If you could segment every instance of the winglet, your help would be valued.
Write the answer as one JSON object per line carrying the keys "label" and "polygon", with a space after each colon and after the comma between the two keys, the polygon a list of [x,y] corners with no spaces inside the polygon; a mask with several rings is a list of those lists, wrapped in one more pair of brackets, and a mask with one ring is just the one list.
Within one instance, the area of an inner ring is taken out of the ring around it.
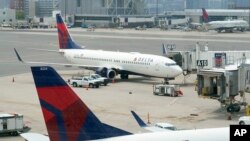
{"label": "winglet", "polygon": [[131,111],[131,112],[133,116],[136,120],[140,127],[147,127],[147,126],[143,120],[133,111]]}
{"label": "winglet", "polygon": [[164,43],[163,45],[162,43],[162,47],[163,55],[167,55],[167,50]]}
{"label": "winglet", "polygon": [[15,48],[14,49],[15,53],[17,57],[20,62],[24,62]]}
{"label": "winglet", "polygon": [[131,134],[127,132],[110,126],[107,126],[101,122],[85,104],[75,93],[59,75],[53,68],[46,66],[42,66],[40,67],[31,67],[32,72],[38,95],[44,118],[48,132],[50,140],[53,141],[67,141],[90,140],[94,140]]}

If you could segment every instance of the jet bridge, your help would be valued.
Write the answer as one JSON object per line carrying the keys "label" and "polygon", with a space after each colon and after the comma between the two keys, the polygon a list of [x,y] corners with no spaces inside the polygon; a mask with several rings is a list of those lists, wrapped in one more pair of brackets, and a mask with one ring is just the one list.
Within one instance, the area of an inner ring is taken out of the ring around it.
{"label": "jet bridge", "polygon": [[209,51],[208,43],[207,43],[203,46],[199,43],[197,41],[197,43],[193,49],[188,51],[176,51],[175,48],[171,48],[171,46],[164,49],[166,50],[164,55],[172,59],[177,62],[178,65],[182,67],[185,76],[186,75],[192,73],[196,73],[198,69],[205,69],[218,68],[222,68],[226,65],[228,65],[239,64],[242,57],[250,58],[250,51]]}
{"label": "jet bridge", "polygon": [[247,105],[245,96],[245,92],[250,92],[250,65],[244,62],[239,66],[235,65],[227,66],[224,68],[202,69],[200,69],[197,73],[197,78],[196,89],[199,96],[202,97],[214,99],[218,100],[221,104],[222,107],[226,107],[228,112],[239,112],[241,107],[241,106],[245,106]]}

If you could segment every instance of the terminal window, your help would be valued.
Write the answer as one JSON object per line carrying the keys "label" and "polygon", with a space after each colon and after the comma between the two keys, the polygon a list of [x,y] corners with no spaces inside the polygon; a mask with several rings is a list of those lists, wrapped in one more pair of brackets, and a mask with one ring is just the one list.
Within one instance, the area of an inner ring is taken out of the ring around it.
{"label": "terminal window", "polygon": [[77,0],[77,7],[81,7],[81,0]]}

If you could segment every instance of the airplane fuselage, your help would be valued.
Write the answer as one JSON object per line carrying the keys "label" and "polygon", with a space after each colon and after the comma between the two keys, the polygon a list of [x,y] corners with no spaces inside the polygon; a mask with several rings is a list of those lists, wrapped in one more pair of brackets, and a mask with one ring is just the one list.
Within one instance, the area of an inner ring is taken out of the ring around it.
{"label": "airplane fuselage", "polygon": [[231,30],[229,29],[233,30],[235,28],[238,30],[244,31],[249,26],[247,22],[242,20],[235,20],[231,21],[213,21],[208,23],[209,29],[220,30]]}
{"label": "airplane fuselage", "polygon": [[229,128],[227,127],[223,128],[200,129],[194,130],[182,130],[170,132],[161,132],[149,133],[137,134],[125,136],[111,138],[105,139],[100,140],[102,141],[111,141],[109,140],[116,141],[229,141]]}
{"label": "airplane fuselage", "polygon": [[126,73],[142,75],[163,78],[174,78],[182,73],[182,69],[172,60],[168,58],[161,56],[147,54],[143,54],[134,52],[129,53],[123,52],[106,51],[100,50],[75,49],[70,49],[66,50],[62,49],[59,51],[64,53],[63,54],[66,58],[68,60],[72,62],[72,63],[84,65],[100,66],[104,68],[104,67],[115,70],[119,73],[126,72]]}

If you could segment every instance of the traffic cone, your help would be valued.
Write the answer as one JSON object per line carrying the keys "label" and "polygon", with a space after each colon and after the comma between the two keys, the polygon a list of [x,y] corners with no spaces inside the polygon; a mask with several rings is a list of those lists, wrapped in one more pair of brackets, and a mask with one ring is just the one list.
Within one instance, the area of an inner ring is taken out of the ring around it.
{"label": "traffic cone", "polygon": [[115,83],[115,81],[116,80],[112,79],[112,83]]}
{"label": "traffic cone", "polygon": [[148,114],[148,120],[147,124],[151,124],[150,119],[149,112]]}
{"label": "traffic cone", "polygon": [[232,117],[231,112],[228,112],[228,120],[232,120]]}
{"label": "traffic cone", "polygon": [[88,86],[87,85],[86,90],[88,90]]}

